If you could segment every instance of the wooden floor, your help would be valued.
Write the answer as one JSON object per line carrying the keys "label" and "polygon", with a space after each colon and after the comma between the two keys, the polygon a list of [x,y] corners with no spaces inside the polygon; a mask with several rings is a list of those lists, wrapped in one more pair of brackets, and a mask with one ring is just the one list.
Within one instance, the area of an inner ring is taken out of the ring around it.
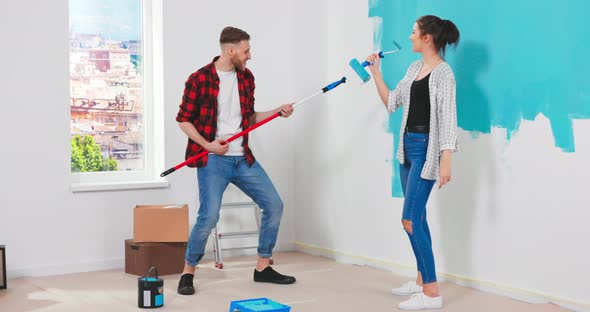
{"label": "wooden floor", "polygon": [[[280,253],[275,256],[275,269],[282,273],[295,276],[298,283],[291,285],[279,285],[254,283],[252,279],[255,257],[228,259],[223,270],[214,269],[212,262],[205,262],[197,272],[197,293],[192,296],[180,296],[176,292],[179,275],[164,276],[164,307],[156,311],[221,311],[228,312],[230,301],[264,297],[292,306],[291,312],[354,312],[397,311],[397,304],[406,298],[390,294],[390,289],[407,281],[407,278],[394,275],[388,272],[369,267],[338,263],[330,259],[298,253]],[[0,291],[0,312],[30,311],[91,312],[97,311],[137,311],[137,276],[125,274],[122,270],[103,271],[44,277],[28,277],[8,280],[9,289]],[[445,304],[444,308],[438,311],[494,312],[503,311],[535,312],[568,311],[564,308],[550,304],[532,304],[443,282],[441,288]]]}

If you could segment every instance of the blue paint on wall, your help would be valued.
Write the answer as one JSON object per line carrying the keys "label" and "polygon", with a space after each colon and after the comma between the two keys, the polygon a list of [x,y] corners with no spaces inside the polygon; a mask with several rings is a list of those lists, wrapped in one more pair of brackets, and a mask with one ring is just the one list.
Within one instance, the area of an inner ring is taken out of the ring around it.
{"label": "blue paint on wall", "polygon": [[[590,84],[585,77],[590,71],[590,63],[585,60],[590,54],[590,48],[585,23],[590,17],[586,0],[569,0],[561,2],[524,2],[501,0],[491,2],[448,0],[423,0],[417,1],[369,0],[369,17],[382,17],[381,29],[376,30],[375,44],[385,50],[391,48],[391,40],[396,39],[404,48],[402,52],[383,60],[382,67],[386,83],[393,88],[402,77],[412,61],[419,59],[420,55],[412,52],[408,37],[415,19],[423,15],[432,14],[454,21],[461,33],[461,41],[457,49],[448,49],[446,59],[453,68],[457,81],[457,103],[459,127],[471,133],[475,138],[482,133],[490,133],[492,128],[505,128],[509,141],[518,130],[522,120],[534,120],[540,113],[549,119],[555,146],[565,152],[575,152],[572,119],[590,119]],[[398,143],[401,112],[390,115],[389,131],[393,134],[394,143]],[[400,163],[394,161],[392,195],[397,198],[402,196],[399,179],[395,174]],[[393,156],[397,154],[397,144],[394,144]]]}

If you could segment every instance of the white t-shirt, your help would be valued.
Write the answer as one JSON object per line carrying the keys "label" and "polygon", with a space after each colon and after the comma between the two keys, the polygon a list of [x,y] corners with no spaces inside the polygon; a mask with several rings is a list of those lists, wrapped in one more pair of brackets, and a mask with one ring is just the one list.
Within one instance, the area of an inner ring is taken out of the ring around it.
{"label": "white t-shirt", "polygon": [[[227,139],[233,135],[242,131],[241,123],[242,119],[241,108],[239,100],[239,92],[238,87],[237,74],[235,70],[229,72],[217,71],[220,80],[219,89],[219,93],[217,98],[218,104],[217,126],[216,139],[219,138]],[[243,136],[230,142],[229,151],[224,155],[231,156],[240,156],[244,155],[244,150],[242,146]]]}

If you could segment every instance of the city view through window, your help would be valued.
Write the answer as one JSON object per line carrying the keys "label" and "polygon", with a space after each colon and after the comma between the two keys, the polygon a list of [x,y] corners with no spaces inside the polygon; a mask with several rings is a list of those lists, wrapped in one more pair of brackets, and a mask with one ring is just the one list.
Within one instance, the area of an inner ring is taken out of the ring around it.
{"label": "city view through window", "polygon": [[71,172],[120,171],[140,170],[144,169],[143,75],[142,52],[142,0],[69,0],[70,28],[70,69],[71,147]]}

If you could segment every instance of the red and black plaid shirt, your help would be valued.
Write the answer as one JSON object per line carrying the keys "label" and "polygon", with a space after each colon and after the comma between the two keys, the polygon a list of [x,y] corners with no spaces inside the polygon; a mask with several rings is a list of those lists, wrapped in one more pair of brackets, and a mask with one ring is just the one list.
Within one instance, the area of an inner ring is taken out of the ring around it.
{"label": "red and black plaid shirt", "polygon": [[[214,63],[220,56],[216,56],[211,63],[198,70],[189,77],[186,82],[183,98],[176,119],[177,122],[191,122],[197,130],[206,140],[210,142],[215,140],[217,128],[218,100],[219,86],[220,81]],[[254,90],[255,88],[254,77],[249,69],[242,71],[237,70],[238,87],[242,118],[241,127],[246,130],[250,125],[249,119],[254,113]],[[185,160],[203,151],[205,149],[189,138],[186,150]],[[242,144],[245,156],[251,166],[254,162],[254,157],[248,146],[248,134],[244,135]],[[190,167],[201,167],[206,166],[208,158],[206,155],[195,162],[186,165]]]}

